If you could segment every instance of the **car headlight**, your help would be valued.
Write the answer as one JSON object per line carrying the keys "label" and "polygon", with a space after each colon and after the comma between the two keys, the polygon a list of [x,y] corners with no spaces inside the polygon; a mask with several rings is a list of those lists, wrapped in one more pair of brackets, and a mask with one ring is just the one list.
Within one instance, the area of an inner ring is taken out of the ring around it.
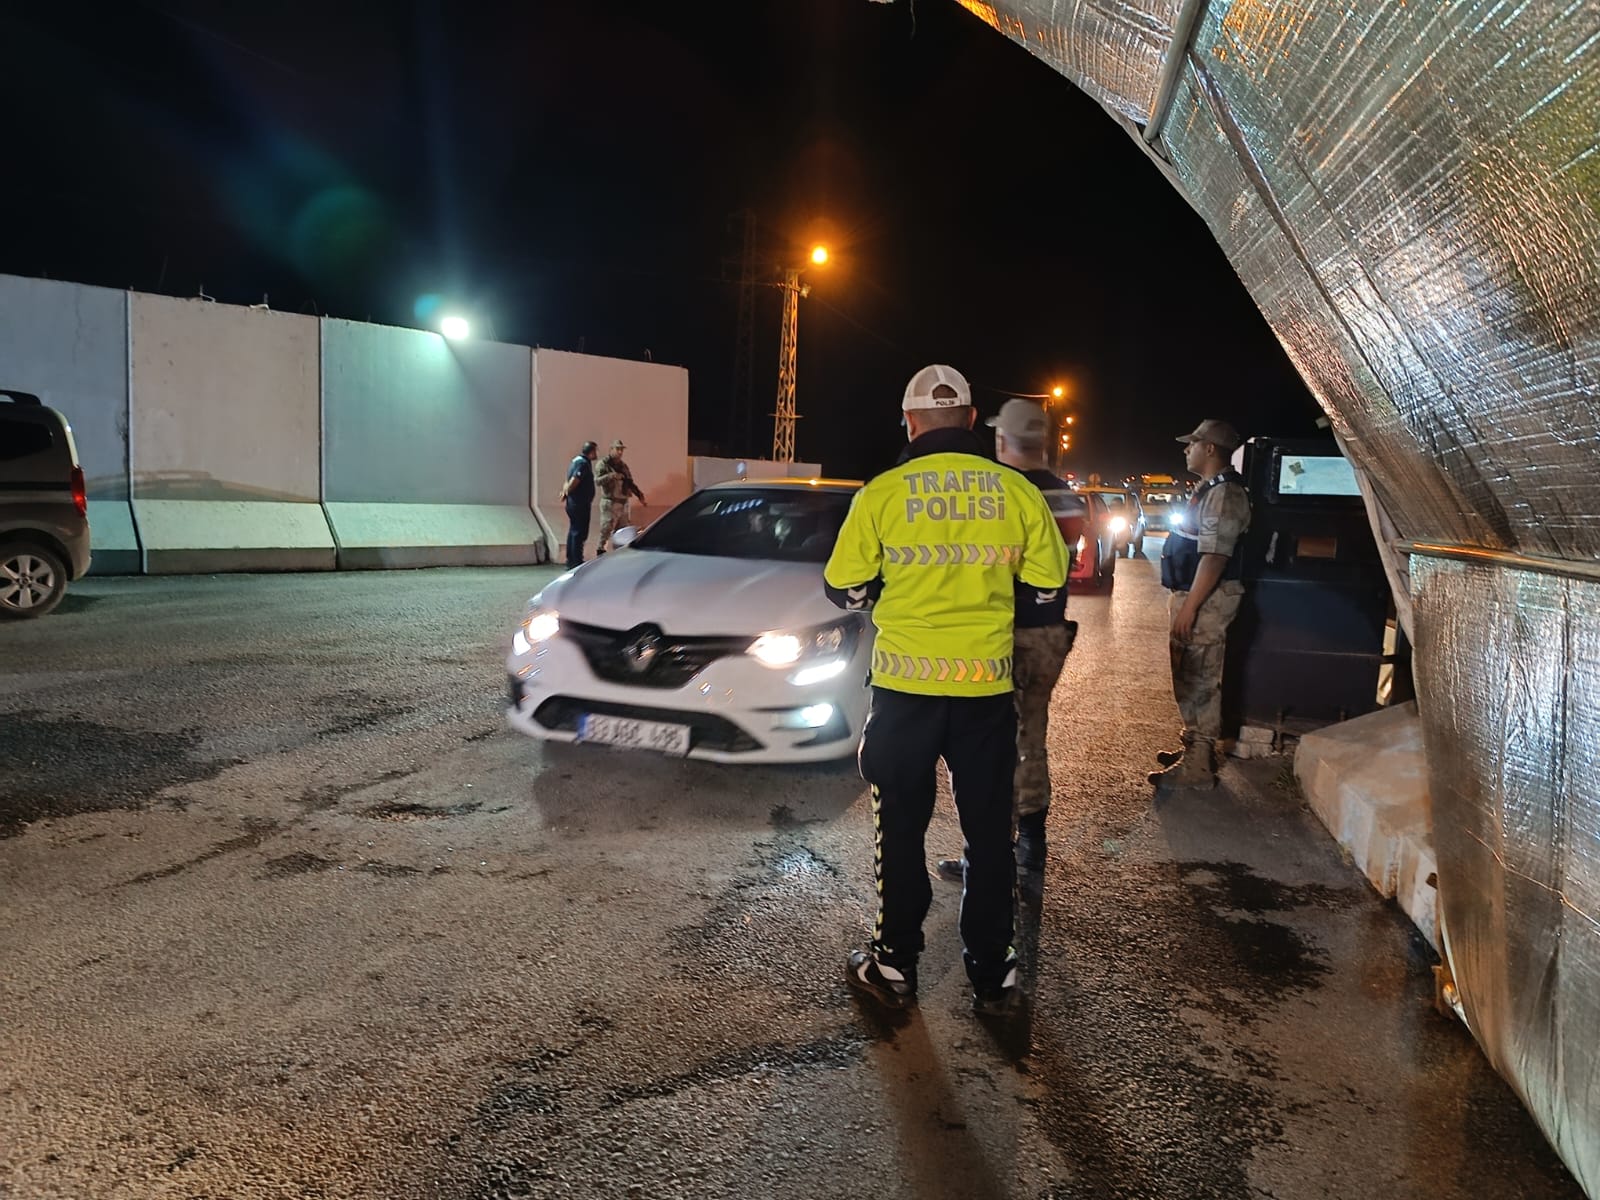
{"label": "car headlight", "polygon": [[1075,554],[1081,557],[1085,552],[1087,548],[1087,542],[1085,536],[1080,535],[1075,546]]}
{"label": "car headlight", "polygon": [[1109,528],[1113,534],[1119,534],[1125,531],[1129,527],[1126,519],[1120,516],[1115,516],[1110,519]]}
{"label": "car headlight", "polygon": [[535,645],[545,642],[557,635],[560,625],[558,612],[553,609],[535,607],[526,615],[513,638],[513,651],[518,654],[525,654]]}
{"label": "car headlight", "polygon": [[778,630],[764,633],[753,640],[746,652],[768,667],[777,668],[789,667],[804,660],[832,657],[846,657],[853,652],[860,632],[860,624],[856,619],[851,618],[799,631]]}

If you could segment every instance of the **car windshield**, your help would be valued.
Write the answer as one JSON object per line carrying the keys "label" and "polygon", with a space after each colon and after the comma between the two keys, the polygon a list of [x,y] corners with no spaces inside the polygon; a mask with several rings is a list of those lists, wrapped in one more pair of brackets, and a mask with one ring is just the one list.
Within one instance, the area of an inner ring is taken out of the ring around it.
{"label": "car windshield", "polygon": [[851,502],[853,493],[818,489],[748,487],[708,489],[695,494],[659,519],[633,542],[634,547],[674,553],[822,564],[828,559]]}
{"label": "car windshield", "polygon": [[1097,493],[1108,507],[1115,509],[1119,509],[1125,506],[1127,499],[1126,495],[1122,493]]}

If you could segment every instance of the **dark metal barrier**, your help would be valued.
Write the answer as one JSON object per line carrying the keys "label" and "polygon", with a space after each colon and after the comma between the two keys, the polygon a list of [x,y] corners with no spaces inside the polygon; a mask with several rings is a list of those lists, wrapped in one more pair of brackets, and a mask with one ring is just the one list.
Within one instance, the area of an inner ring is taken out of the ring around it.
{"label": "dark metal barrier", "polygon": [[1351,468],[1331,438],[1254,438],[1244,447],[1242,467],[1252,505],[1252,522],[1243,547],[1246,596],[1230,633],[1223,696],[1225,733],[1246,724],[1298,731],[1359,715],[1378,707],[1378,686],[1392,596]]}

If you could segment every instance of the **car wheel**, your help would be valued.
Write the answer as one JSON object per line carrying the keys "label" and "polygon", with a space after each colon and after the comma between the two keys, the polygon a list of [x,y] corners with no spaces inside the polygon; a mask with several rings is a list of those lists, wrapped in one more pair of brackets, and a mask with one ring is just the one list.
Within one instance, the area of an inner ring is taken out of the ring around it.
{"label": "car wheel", "polygon": [[65,593],[67,582],[67,569],[60,557],[52,551],[29,542],[9,542],[0,547],[0,617],[17,619],[43,616],[55,608]]}
{"label": "car wheel", "polygon": [[1136,543],[1131,544],[1131,552],[1130,557],[1143,555],[1143,545],[1144,539],[1141,534]]}

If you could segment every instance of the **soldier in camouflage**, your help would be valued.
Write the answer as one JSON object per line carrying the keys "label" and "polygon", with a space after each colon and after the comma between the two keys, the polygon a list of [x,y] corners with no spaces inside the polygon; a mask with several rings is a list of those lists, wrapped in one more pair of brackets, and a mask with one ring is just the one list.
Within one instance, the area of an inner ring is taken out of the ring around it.
{"label": "soldier in camouflage", "polygon": [[631,497],[637,497],[643,505],[648,502],[634,481],[631,470],[623,460],[624,443],[619,437],[611,443],[610,451],[595,467],[595,482],[600,494],[600,522],[598,554],[604,554],[607,550],[614,530],[631,525]]}
{"label": "soldier in camouflage", "polygon": [[1170,646],[1174,694],[1183,723],[1181,749],[1158,753],[1157,760],[1167,769],[1149,774],[1152,784],[1172,786],[1209,788],[1216,785],[1216,742],[1221,734],[1221,685],[1228,629],[1237,614],[1243,597],[1241,540],[1250,522],[1250,503],[1241,477],[1229,467],[1230,457],[1242,442],[1236,430],[1224,421],[1207,419],[1192,433],[1176,439],[1184,444],[1187,469],[1202,480],[1185,509],[1181,528],[1169,533],[1161,561],[1163,587],[1169,588]]}
{"label": "soldier in camouflage", "polygon": [[[1046,856],[1046,818],[1052,795],[1046,742],[1051,699],[1077,633],[1077,623],[1066,618],[1067,587],[1040,589],[1019,581],[1015,583],[1013,678],[1017,720],[1017,758],[1014,776],[1014,855],[1017,866],[1028,872],[1042,871]],[[986,423],[995,430],[997,460],[1021,472],[1042,493],[1069,548],[1078,540],[1087,512],[1085,500],[1045,467],[1045,446],[1049,436],[1049,422],[1043,407],[1029,399],[1008,399],[997,416]],[[963,883],[966,865],[961,858],[946,858],[936,864],[935,873],[946,882]]]}

